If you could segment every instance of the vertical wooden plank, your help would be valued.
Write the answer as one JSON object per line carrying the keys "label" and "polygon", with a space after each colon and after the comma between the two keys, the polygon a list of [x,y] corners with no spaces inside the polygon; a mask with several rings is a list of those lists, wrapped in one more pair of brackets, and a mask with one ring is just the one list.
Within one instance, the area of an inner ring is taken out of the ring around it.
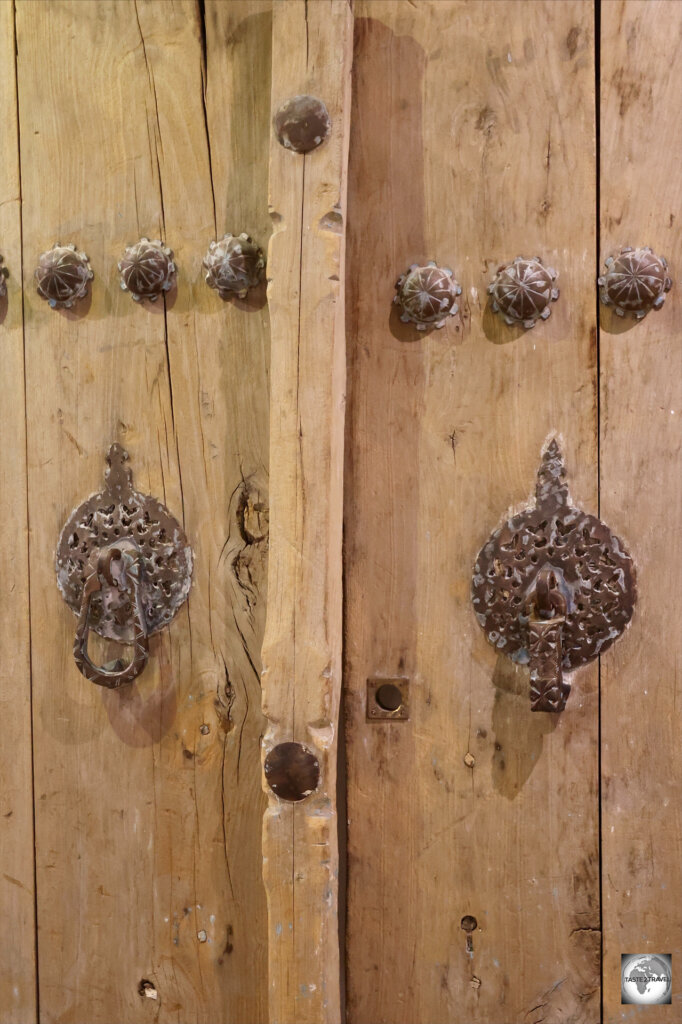
{"label": "vertical wooden plank", "polygon": [[[572,495],[589,512],[597,507],[597,456],[593,7],[581,2],[357,2],[354,7],[356,24],[350,161],[347,300],[349,357],[345,543],[346,602],[344,690],[346,704],[348,775],[348,1019],[354,1024],[509,1024],[522,1022],[599,1020],[599,888],[596,664],[574,672],[567,710],[558,716],[530,713],[528,671],[495,654],[476,623],[469,599],[475,554],[510,506],[524,505],[532,492],[541,448],[549,433],[561,434]],[[486,287],[499,263],[519,255],[539,255],[558,270],[561,295],[548,321],[525,333],[505,326],[486,306]],[[462,286],[461,313],[443,329],[419,336],[390,310],[396,278],[412,263],[432,259],[453,269]],[[365,680],[384,675],[410,678],[410,722],[366,723]],[[470,951],[460,920],[467,914],[477,920]]]}
{"label": "vertical wooden plank", "polygon": [[21,202],[13,4],[0,4],[0,149],[3,154],[3,172],[0,182],[0,253],[9,276],[5,281],[7,294],[0,298],[0,332],[2,339],[3,398],[0,407],[0,620],[0,716],[2,721],[0,831],[0,917],[7,925],[0,966],[0,1020],[5,1024],[28,1024],[36,1019],[35,915],[30,656],[29,648],[27,515],[26,504],[26,437],[21,260]]}
{"label": "vertical wooden plank", "polygon": [[[20,4],[18,34],[28,328],[29,446],[34,638],[38,879],[42,1012],[45,1020],[104,1022],[264,1020],[265,1012],[265,894],[259,877],[261,810],[258,740],[262,731],[258,677],[267,545],[267,317],[256,296],[240,306],[222,302],[203,282],[201,259],[215,233],[245,230],[267,243],[266,170],[254,171],[269,132],[269,18],[267,5],[208,5],[206,24],[192,3]],[[61,524],[74,504],[99,486],[107,445],[116,438],[128,448],[139,489],[158,495],[182,521],[196,553],[191,598],[171,627],[153,642],[151,663],[137,684],[125,692],[99,692],[77,674],[70,655],[74,621],[56,591],[52,555]],[[72,316],[57,315],[36,297],[29,279],[36,255],[60,236],[85,248],[95,272],[91,299]],[[115,264],[124,247],[144,234],[165,239],[176,252],[179,283],[164,305],[139,306],[120,290]],[[245,81],[244,65],[261,70],[260,93]]]}
{"label": "vertical wooden plank", "polygon": [[[682,573],[682,474],[679,467],[682,444],[682,280],[682,186],[678,159],[682,148],[682,6],[673,0],[620,0],[602,4],[600,145],[601,261],[624,245],[648,245],[669,260],[674,286],[660,312],[652,312],[642,322],[622,321],[603,309],[600,336],[601,403],[600,420],[601,514],[628,543],[638,566],[638,603],[626,642],[615,645],[602,659],[602,820],[604,961],[604,1022],[646,1020],[653,1024],[678,1018],[681,1011],[680,964],[682,952],[682,768],[679,751],[682,728],[682,631],[680,627],[680,577]],[[673,953],[673,1006],[620,1005],[621,953]]]}
{"label": "vertical wooden plank", "polygon": [[[192,4],[181,6],[170,18],[155,4],[140,6],[139,20],[158,110],[159,160],[166,238],[171,239],[185,282],[167,316],[169,366],[172,385],[174,429],[182,475],[182,502],[187,522],[191,524],[197,564],[189,627],[194,685],[183,723],[193,743],[183,740],[194,755],[196,814],[192,848],[183,857],[170,833],[166,854],[186,883],[197,877],[202,891],[194,929],[206,931],[207,941],[198,946],[207,1020],[263,1020],[266,1013],[266,905],[262,880],[260,821],[265,805],[260,784],[260,739],[265,725],[260,711],[260,649],[264,624],[268,534],[267,515],[269,327],[264,282],[243,301],[225,302],[206,286],[201,262],[211,238],[246,230],[265,250],[270,232],[267,202],[271,17],[270,4],[208,4],[202,26]],[[201,31],[206,45],[205,106],[202,110]],[[169,812],[183,796],[166,783]],[[156,874],[170,873],[170,863],[160,864]],[[178,64],[175,47],[188,58]]]}
{"label": "vertical wooden plank", "polygon": [[287,98],[304,93],[322,98],[333,122],[329,140],[306,156],[283,149],[273,136],[270,145],[270,204],[274,230],[270,245],[268,268],[272,358],[270,467],[271,537],[266,630],[263,652],[263,710],[269,722],[263,746],[265,755],[280,742],[297,741],[313,751],[320,763],[320,787],[299,805],[284,803],[270,791],[264,824],[264,869],[269,911],[270,1019],[281,1024],[339,1021],[338,864],[336,789],[337,723],[341,682],[341,542],[345,365],[344,292],[345,207],[352,19],[347,0],[308,4],[298,0],[275,7],[273,27],[272,110],[276,111]]}

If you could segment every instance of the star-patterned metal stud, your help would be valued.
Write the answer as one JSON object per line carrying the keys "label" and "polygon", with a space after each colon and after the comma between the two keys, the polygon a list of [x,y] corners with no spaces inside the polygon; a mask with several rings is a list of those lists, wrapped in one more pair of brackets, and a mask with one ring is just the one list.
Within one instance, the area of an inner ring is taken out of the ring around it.
{"label": "star-patterned metal stud", "polygon": [[672,281],[668,274],[668,267],[666,259],[658,255],[648,246],[636,248],[626,246],[621,249],[616,256],[609,256],[605,261],[606,273],[598,278],[601,302],[607,306],[612,306],[617,316],[623,317],[629,314],[637,319],[641,319],[652,309],[660,309],[665,300],[665,296],[672,286]]}
{"label": "star-patterned metal stud", "polygon": [[121,289],[129,292],[134,301],[138,302],[144,299],[154,302],[162,294],[172,287],[176,270],[171,249],[158,239],[151,241],[144,236],[139,242],[127,248],[118,266],[121,278]]}
{"label": "star-patterned metal stud", "polygon": [[510,263],[501,265],[488,289],[491,299],[492,311],[500,314],[508,325],[520,325],[527,329],[533,328],[539,319],[547,319],[551,313],[550,303],[559,299],[559,289],[555,287],[557,272],[552,268],[544,265],[539,257],[529,258],[518,256]]}
{"label": "star-patterned metal stud", "polygon": [[450,268],[437,266],[436,262],[430,261],[425,267],[414,263],[396,282],[396,293],[392,301],[402,309],[401,321],[414,324],[419,331],[424,331],[430,327],[442,328],[445,324],[448,316],[454,316],[458,311],[458,305],[456,301],[462,290]]}
{"label": "star-patterned metal stud", "polygon": [[52,248],[40,255],[38,265],[34,273],[38,293],[54,309],[71,308],[76,300],[83,298],[87,293],[88,284],[94,275],[85,253],[78,251],[73,243],[63,244],[57,242]]}
{"label": "star-patterned metal stud", "polygon": [[262,251],[252,239],[245,233],[235,236],[227,232],[221,240],[211,242],[203,261],[206,283],[212,288],[217,290],[222,299],[234,295],[244,299],[248,290],[259,283],[265,263]]}

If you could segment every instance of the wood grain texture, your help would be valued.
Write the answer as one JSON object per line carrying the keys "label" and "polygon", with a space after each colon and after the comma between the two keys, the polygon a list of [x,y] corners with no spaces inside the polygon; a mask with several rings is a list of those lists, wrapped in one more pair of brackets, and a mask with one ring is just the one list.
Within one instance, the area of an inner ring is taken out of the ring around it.
{"label": "wood grain texture", "polygon": [[[209,241],[226,230],[251,232],[265,246],[268,232],[265,150],[269,129],[269,5],[207,4],[205,26],[192,3],[63,2],[17,4],[24,231],[32,603],[41,1020],[91,1024],[136,1021],[259,1021],[265,1018],[265,896],[260,877],[260,689],[258,677],[267,548],[268,329],[263,290],[240,305],[224,303],[204,283],[200,264]],[[138,489],[159,496],[181,520],[194,548],[196,566],[191,597],[170,629],[152,639],[150,665],[136,684],[122,692],[99,692],[76,672],[70,651],[76,621],[59,597],[54,578],[54,549],[61,525],[73,506],[99,487],[106,448],[116,439],[129,450]],[[36,256],[58,238],[84,247],[96,272],[91,297],[71,314],[54,313],[37,297],[30,279]],[[144,234],[169,241],[179,268],[177,288],[158,306],[137,306],[119,287],[116,263],[124,247]],[[157,998],[139,991],[145,979]],[[249,79],[257,70],[261,92]]]}
{"label": "wood grain texture", "polygon": [[[668,259],[674,284],[661,311],[649,314],[642,322],[622,321],[603,309],[600,334],[601,398],[601,512],[631,548],[638,570],[638,603],[629,633],[602,658],[602,840],[603,846],[604,1022],[647,1020],[654,1024],[679,1018],[682,1008],[679,974],[682,951],[682,765],[679,753],[682,730],[682,630],[680,624],[680,578],[682,574],[682,293],[682,250],[680,153],[682,149],[682,6],[673,0],[646,3],[631,0],[602,4],[600,145],[601,163],[601,261],[623,245],[648,245]],[[620,1000],[620,954],[645,952],[673,954],[673,1006],[622,1006]]]}
{"label": "wood grain texture", "polygon": [[0,802],[0,916],[6,927],[0,962],[0,1023],[5,1024],[29,1024],[36,1019],[36,992],[31,704],[27,512],[26,499],[26,455],[21,250],[21,210],[18,123],[15,81],[14,15],[12,4],[1,4],[0,11],[0,149],[3,155],[3,171],[0,181],[0,253],[8,273],[6,297],[0,297],[0,330],[2,341],[3,398],[0,404],[0,652],[0,718],[2,722],[2,745],[0,749],[0,778],[3,786]]}
{"label": "wood grain texture", "polygon": [[[511,1024],[515,1022],[596,1022],[599,1018],[599,888],[596,664],[574,672],[567,711],[555,716],[529,712],[529,677],[489,647],[469,605],[475,554],[511,505],[524,505],[532,492],[543,441],[552,431],[562,435],[572,495],[588,512],[597,508],[594,71],[592,5],[577,2],[358,2],[354,6],[355,40],[350,154],[347,304],[349,365],[345,508],[345,690],[348,772],[348,883],[347,966],[348,1020],[354,1024]],[[526,333],[506,327],[486,306],[486,288],[497,265],[518,255],[539,255],[558,270],[561,295],[547,322]],[[411,263],[430,259],[453,268],[462,286],[461,314],[441,330],[422,335],[400,322],[391,303],[396,279]],[[380,675],[410,677],[410,722],[368,724],[365,720],[365,680]],[[470,952],[460,923],[465,914],[477,918]]]}
{"label": "wood grain texture", "polygon": [[321,773],[319,788],[300,804],[286,804],[270,792],[263,833],[264,873],[269,908],[270,1020],[282,1024],[335,1024],[339,1021],[338,868],[336,793],[337,724],[341,683],[341,560],[345,362],[344,291],[345,204],[352,22],[347,0],[309,4],[297,1],[276,6],[273,19],[272,111],[276,111],[287,98],[305,93],[323,98],[333,123],[330,137],[322,146],[305,156],[283,149],[272,135],[270,146],[270,206],[274,229],[269,252],[268,269],[272,348],[271,424],[271,536],[266,633],[263,649],[263,709],[269,723],[263,746],[264,757],[279,742],[299,741],[318,755]]}

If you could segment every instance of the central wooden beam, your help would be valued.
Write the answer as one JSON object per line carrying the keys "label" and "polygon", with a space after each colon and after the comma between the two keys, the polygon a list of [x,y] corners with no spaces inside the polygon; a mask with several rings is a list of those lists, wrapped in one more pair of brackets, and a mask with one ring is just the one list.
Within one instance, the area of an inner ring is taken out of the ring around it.
{"label": "central wooden beam", "polygon": [[270,145],[270,210],[274,228],[268,255],[268,296],[271,324],[270,549],[266,630],[263,651],[263,710],[269,722],[263,745],[264,758],[279,744],[294,742],[306,747],[319,765],[319,786],[297,804],[282,800],[266,785],[269,801],[264,823],[264,875],[269,907],[269,1018],[282,1024],[338,1024],[340,1013],[338,914],[338,852],[336,790],[337,729],[341,686],[343,450],[345,387],[344,274],[346,185],[353,19],[347,0],[332,0],[310,4],[295,0],[277,5],[273,20],[272,113],[293,97],[307,94],[323,100],[331,119],[331,135],[317,148],[303,155],[282,146],[273,132]]}

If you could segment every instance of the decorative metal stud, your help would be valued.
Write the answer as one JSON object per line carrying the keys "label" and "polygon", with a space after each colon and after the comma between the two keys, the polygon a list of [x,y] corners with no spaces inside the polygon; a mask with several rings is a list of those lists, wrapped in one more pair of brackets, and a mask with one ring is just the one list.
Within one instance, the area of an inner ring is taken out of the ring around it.
{"label": "decorative metal stud", "polygon": [[209,287],[217,290],[223,300],[233,295],[244,298],[250,288],[255,287],[260,281],[265,263],[262,251],[248,235],[242,232],[238,237],[227,232],[220,241],[211,241],[202,265],[206,271],[205,279]]}
{"label": "decorative metal stud", "polygon": [[38,265],[34,273],[38,293],[53,309],[71,308],[76,300],[83,298],[87,293],[88,283],[94,276],[86,254],[77,250],[75,245],[70,243],[62,245],[58,241],[52,248],[40,255]]}
{"label": "decorative metal stud", "polygon": [[302,801],[318,787],[320,774],[318,758],[303,744],[292,742],[285,742],[277,745],[270,750],[265,759],[264,768],[265,777],[272,791],[281,799],[293,802]]}
{"label": "decorative metal stud", "polygon": [[[193,561],[192,549],[180,524],[160,502],[133,489],[127,453],[118,443],[108,450],[104,490],[89,498],[70,515],[62,530],[56,555],[57,584],[64,599],[79,618],[73,653],[79,670],[95,683],[113,688],[132,681],[146,665],[147,638],[170,623],[190,592]],[[87,641],[90,628],[102,636],[133,647],[133,660],[127,667],[118,661],[101,667],[94,665],[87,654]]]}
{"label": "decorative metal stud", "polygon": [[7,269],[2,265],[4,261],[2,255],[0,255],[0,298],[4,298],[7,294],[6,278],[8,275]]}
{"label": "decorative metal stud", "polygon": [[490,537],[477,556],[472,584],[472,601],[477,619],[491,644],[514,661],[530,667],[531,711],[563,711],[570,688],[561,673],[584,664],[606,650],[621,634],[632,617],[636,596],[635,572],[632,560],[620,539],[600,520],[573,506],[566,485],[564,464],[556,439],[545,449],[537,476],[535,505],[507,519]]}
{"label": "decorative metal stud", "polygon": [[454,316],[458,311],[458,305],[456,301],[462,290],[450,268],[437,266],[436,262],[430,261],[425,267],[414,263],[396,282],[396,295],[392,301],[402,309],[401,322],[412,322],[420,332],[430,327],[442,328],[445,324],[448,316]]}
{"label": "decorative metal stud", "polygon": [[527,329],[533,328],[538,319],[547,319],[551,313],[550,303],[559,299],[559,289],[554,286],[558,274],[553,268],[545,266],[539,257],[529,258],[518,256],[510,263],[501,265],[488,289],[491,299],[492,311],[500,314],[508,325],[521,325]]}
{"label": "decorative metal stud", "polygon": [[138,243],[126,248],[124,255],[118,265],[121,278],[121,289],[130,292],[132,299],[138,302],[145,298],[152,302],[173,286],[176,268],[172,258],[174,253],[159,239],[152,241],[143,236]]}
{"label": "decorative metal stud", "polygon": [[598,279],[601,301],[604,305],[613,306],[616,315],[623,317],[629,314],[640,320],[652,309],[660,309],[664,302],[666,293],[672,288],[672,281],[667,272],[668,266],[665,258],[657,255],[649,246],[634,248],[626,245],[616,256],[609,256],[605,261],[607,272]]}
{"label": "decorative metal stud", "polygon": [[273,122],[276,138],[283,147],[299,153],[308,153],[322,144],[331,132],[331,121],[325,103],[318,98],[308,95],[297,95],[284,102],[274,115]]}

